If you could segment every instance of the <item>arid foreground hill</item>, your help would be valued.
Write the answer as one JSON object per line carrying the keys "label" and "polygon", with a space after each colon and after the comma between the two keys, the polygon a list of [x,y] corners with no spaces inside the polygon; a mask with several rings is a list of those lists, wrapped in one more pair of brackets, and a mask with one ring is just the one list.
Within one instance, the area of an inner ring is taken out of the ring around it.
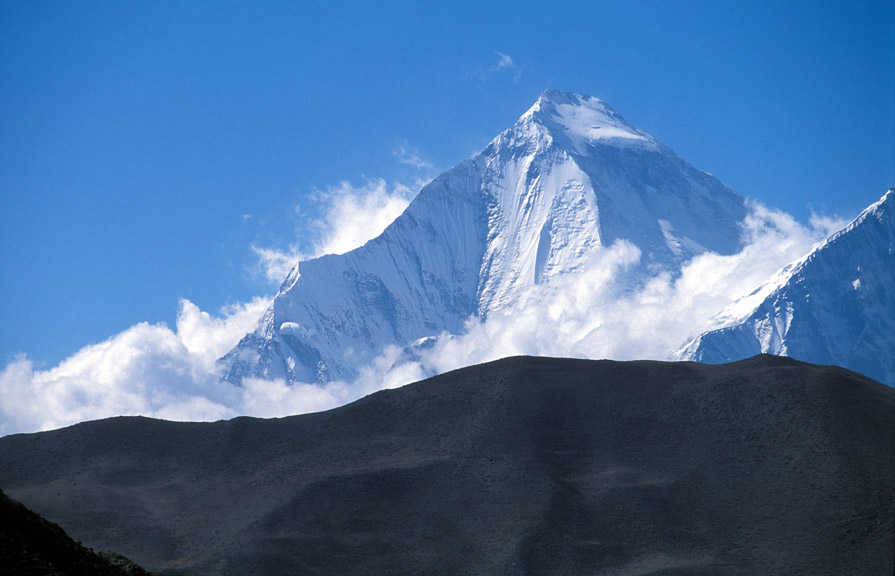
{"label": "arid foreground hill", "polygon": [[43,433],[0,438],[0,487],[94,549],[119,552],[150,569],[173,573],[222,574],[892,574],[895,513],[895,390],[840,368],[814,366],[782,358],[762,356],[727,365],[514,358],[452,372],[400,389],[382,392],[330,412],[273,420],[243,418],[217,423],[176,423],[140,418],[114,418]]}

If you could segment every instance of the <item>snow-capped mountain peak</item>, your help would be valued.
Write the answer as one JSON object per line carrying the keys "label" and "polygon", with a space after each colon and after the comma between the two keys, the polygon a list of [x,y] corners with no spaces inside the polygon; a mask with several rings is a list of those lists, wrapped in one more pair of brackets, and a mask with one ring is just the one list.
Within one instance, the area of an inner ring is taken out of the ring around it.
{"label": "snow-capped mountain peak", "polygon": [[387,346],[409,347],[416,341],[441,334],[462,332],[469,318],[487,318],[491,311],[512,306],[533,286],[582,269],[605,247],[623,239],[639,250],[640,260],[624,281],[633,286],[657,269],[674,272],[693,255],[708,250],[724,254],[736,252],[741,244],[739,225],[746,213],[744,199],[709,175],[693,167],[596,98],[549,90],[512,126],[497,136],[480,154],[455,166],[424,187],[404,212],[382,234],[357,250],[300,263],[287,279],[258,328],[222,360],[231,382],[247,377],[282,378],[293,383],[352,377]]}

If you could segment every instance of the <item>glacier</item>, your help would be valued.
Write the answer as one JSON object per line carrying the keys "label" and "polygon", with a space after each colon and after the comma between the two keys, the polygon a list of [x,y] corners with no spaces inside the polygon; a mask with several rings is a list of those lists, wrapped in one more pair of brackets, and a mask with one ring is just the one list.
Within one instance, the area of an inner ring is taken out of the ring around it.
{"label": "glacier", "polygon": [[765,353],[790,357],[817,364],[833,364],[854,370],[895,387],[895,189],[889,189],[880,200],[867,208],[852,222],[831,236],[807,255],[786,266],[751,294],[734,302],[716,316],[712,328],[684,345],[676,354],[677,359],[711,363],[723,363]]}
{"label": "glacier", "polygon": [[742,247],[741,224],[747,212],[746,200],[709,174],[694,168],[649,134],[629,124],[604,101],[585,95],[548,90],[509,128],[492,140],[482,152],[446,171],[422,188],[406,210],[378,237],[343,255],[327,255],[299,263],[289,274],[255,330],[219,361],[228,381],[237,383],[246,378],[281,378],[290,383],[316,383],[351,379],[389,345],[408,350],[430,343],[442,333],[461,334],[469,318],[486,319],[491,312],[512,307],[531,286],[548,283],[581,269],[615,241],[628,241],[640,251],[638,263],[617,281],[633,288],[658,272],[678,273],[685,262],[706,251],[734,254]]}

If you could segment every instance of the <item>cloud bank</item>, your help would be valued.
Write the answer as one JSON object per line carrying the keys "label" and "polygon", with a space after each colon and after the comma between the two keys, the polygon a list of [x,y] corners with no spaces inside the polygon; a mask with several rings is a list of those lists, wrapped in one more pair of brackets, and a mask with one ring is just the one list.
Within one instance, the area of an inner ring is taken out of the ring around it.
{"label": "cloud bank", "polygon": [[[437,334],[434,346],[409,354],[396,347],[386,348],[354,381],[287,386],[283,381],[249,379],[240,388],[222,381],[215,362],[255,326],[270,300],[262,297],[209,314],[187,300],[181,300],[175,330],[163,324],[140,323],[101,343],[87,346],[52,369],[37,369],[25,355],[14,359],[0,373],[0,434],[51,429],[82,421],[118,415],[140,415],[179,420],[213,420],[243,415],[270,417],[329,409],[383,388],[399,386],[450,369],[519,354],[622,359],[669,359],[676,348],[706,329],[714,315],[733,300],[748,293],[785,264],[802,256],[844,222],[816,217],[807,227],[785,214],[756,205],[744,225],[745,248],[737,254],[725,256],[707,252],[689,261],[678,275],[660,272],[632,290],[616,280],[639,261],[641,254],[634,245],[622,240],[603,250],[581,272],[558,277],[548,284],[535,285],[512,306],[492,313],[484,320],[470,318],[462,335]],[[359,189],[346,184],[327,190],[333,200],[321,220],[318,250],[341,252],[362,242],[406,203],[406,190],[390,189],[379,179]],[[341,235],[347,223],[378,219],[363,233]]]}
{"label": "cloud bank", "polygon": [[260,316],[269,304],[269,299],[257,298],[248,303],[226,307],[219,316],[212,317],[187,300],[181,300],[175,332],[163,324],[140,323],[100,343],[87,346],[51,369],[38,371],[26,356],[18,356],[0,372],[0,433],[50,429],[80,421],[122,414],[139,414],[170,419],[195,420],[211,420],[233,416],[240,402],[235,391],[222,388],[214,366],[216,359],[234,345],[248,331],[254,330]]}

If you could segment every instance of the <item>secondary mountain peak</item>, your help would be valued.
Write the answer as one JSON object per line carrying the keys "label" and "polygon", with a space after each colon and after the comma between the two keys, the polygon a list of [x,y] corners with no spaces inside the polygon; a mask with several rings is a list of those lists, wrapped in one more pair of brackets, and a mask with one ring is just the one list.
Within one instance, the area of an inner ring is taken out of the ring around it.
{"label": "secondary mountain peak", "polygon": [[601,145],[645,147],[652,149],[658,148],[661,144],[647,133],[631,125],[618,113],[602,100],[587,95],[548,89],[542,93],[533,106],[520,118],[519,123],[532,122],[545,128],[554,137],[562,140],[559,144],[570,151],[586,153],[587,147]]}
{"label": "secondary mountain peak", "polygon": [[807,362],[845,366],[895,387],[895,318],[892,313],[895,308],[895,190],[890,189],[878,201],[867,208],[851,223],[832,235],[807,255],[786,266],[751,294],[731,304],[717,316],[714,328],[693,339],[679,351],[678,358],[708,363],[721,363],[762,353],[790,356]]}

